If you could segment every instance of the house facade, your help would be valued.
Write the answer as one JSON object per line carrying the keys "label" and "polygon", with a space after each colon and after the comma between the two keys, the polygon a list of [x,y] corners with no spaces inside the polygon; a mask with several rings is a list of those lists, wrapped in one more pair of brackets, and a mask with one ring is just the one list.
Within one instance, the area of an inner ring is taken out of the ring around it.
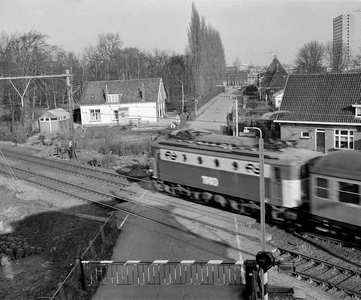
{"label": "house facade", "polygon": [[123,125],[145,123],[156,123],[159,119],[164,117],[166,112],[166,102],[167,98],[162,78],[153,78],[151,79],[141,79],[123,80],[87,82],[80,99],[80,106],[81,124],[85,126],[108,125],[114,125],[118,124]]}
{"label": "house facade", "polygon": [[282,100],[284,92],[283,88],[282,90],[279,91],[275,93],[271,96],[270,97],[270,101],[273,106],[277,109],[279,109],[281,105]]}
{"label": "house facade", "polygon": [[348,149],[361,150],[361,73],[326,73],[324,74],[313,74],[289,75],[285,89],[280,109],[289,113],[278,116],[274,122],[279,122],[281,139],[297,141],[299,146],[326,153],[341,149]]}

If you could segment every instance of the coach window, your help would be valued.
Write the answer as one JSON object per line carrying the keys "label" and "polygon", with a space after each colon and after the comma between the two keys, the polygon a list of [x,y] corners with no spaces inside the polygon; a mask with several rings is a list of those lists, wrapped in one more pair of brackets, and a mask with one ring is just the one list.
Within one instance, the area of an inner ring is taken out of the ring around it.
{"label": "coach window", "polygon": [[183,161],[186,162],[187,160],[187,158],[185,154],[183,154]]}
{"label": "coach window", "polygon": [[233,168],[234,170],[238,170],[238,166],[237,162],[233,162]]}
{"label": "coach window", "polygon": [[199,164],[202,164],[202,157],[198,157],[198,160]]}
{"label": "coach window", "polygon": [[354,204],[359,205],[360,203],[360,197],[359,186],[360,185],[347,182],[338,182],[338,186],[339,200],[340,202]]}
{"label": "coach window", "polygon": [[274,167],[274,175],[273,177],[275,182],[281,182],[281,171],[279,167]]}
{"label": "coach window", "polygon": [[219,161],[220,160],[216,159],[214,161],[216,167],[219,167]]}
{"label": "coach window", "polygon": [[334,133],[334,145],[335,149],[354,149],[354,132],[351,130],[335,130]]}
{"label": "coach window", "polygon": [[321,198],[328,199],[329,197],[329,187],[328,180],[324,178],[316,177],[316,196]]}

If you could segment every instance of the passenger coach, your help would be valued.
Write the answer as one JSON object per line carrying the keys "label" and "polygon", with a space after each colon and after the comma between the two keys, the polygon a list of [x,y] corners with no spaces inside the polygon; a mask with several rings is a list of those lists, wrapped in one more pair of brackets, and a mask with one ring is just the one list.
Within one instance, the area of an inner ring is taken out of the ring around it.
{"label": "passenger coach", "polygon": [[340,150],[329,154],[319,159],[310,170],[311,188],[310,211],[314,216],[314,218],[328,227],[337,226],[350,229],[350,233],[354,230],[360,232],[361,228],[361,153],[354,150]]}

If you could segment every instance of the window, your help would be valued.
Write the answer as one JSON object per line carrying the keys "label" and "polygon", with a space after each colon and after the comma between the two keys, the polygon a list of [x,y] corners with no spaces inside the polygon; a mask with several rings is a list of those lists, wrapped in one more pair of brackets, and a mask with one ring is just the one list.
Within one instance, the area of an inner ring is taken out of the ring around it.
{"label": "window", "polygon": [[329,191],[328,180],[324,178],[316,177],[316,196],[321,198],[328,199],[329,197]]}
{"label": "window", "polygon": [[202,157],[198,157],[198,160],[199,164],[202,164]]}
{"label": "window", "polygon": [[361,107],[355,107],[355,116],[357,117],[361,117]]}
{"label": "window", "polygon": [[334,135],[334,144],[335,144],[334,148],[337,149],[354,149],[354,136],[353,131],[349,130],[335,130]]}
{"label": "window", "polygon": [[281,171],[279,167],[274,167],[274,172],[273,176],[274,175],[273,177],[276,183],[277,182],[281,182]]}
{"label": "window", "polygon": [[216,167],[219,167],[219,161],[220,160],[216,159],[214,161]]}
{"label": "window", "polygon": [[304,131],[302,132],[301,133],[301,138],[304,139],[309,139],[310,136],[308,131]]}
{"label": "window", "polygon": [[360,203],[360,198],[359,185],[357,184],[346,182],[338,182],[338,188],[339,200],[340,202],[354,204],[359,205]]}
{"label": "window", "polygon": [[234,170],[238,170],[238,166],[237,162],[233,162],[233,168]]}
{"label": "window", "polygon": [[108,98],[107,96],[108,99],[107,99],[109,103],[118,103],[121,95],[117,94],[108,94]]}
{"label": "window", "polygon": [[351,106],[355,108],[355,117],[361,118],[361,104],[355,103],[357,104],[354,104]]}
{"label": "window", "polygon": [[91,109],[90,112],[90,121],[101,121],[101,118],[100,109]]}

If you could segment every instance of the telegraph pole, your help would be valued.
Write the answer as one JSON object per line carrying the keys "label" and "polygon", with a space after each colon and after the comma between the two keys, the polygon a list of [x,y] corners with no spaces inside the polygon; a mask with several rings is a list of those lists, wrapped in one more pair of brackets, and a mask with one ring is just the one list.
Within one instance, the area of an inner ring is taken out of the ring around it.
{"label": "telegraph pole", "polygon": [[73,111],[73,93],[72,84],[70,79],[71,75],[70,76],[69,70],[66,70],[66,75],[65,73],[66,79],[66,83],[68,99],[69,111],[70,118],[69,123],[70,141],[71,139],[72,145],[71,150],[73,158],[74,157],[76,157],[75,150],[74,128]]}

